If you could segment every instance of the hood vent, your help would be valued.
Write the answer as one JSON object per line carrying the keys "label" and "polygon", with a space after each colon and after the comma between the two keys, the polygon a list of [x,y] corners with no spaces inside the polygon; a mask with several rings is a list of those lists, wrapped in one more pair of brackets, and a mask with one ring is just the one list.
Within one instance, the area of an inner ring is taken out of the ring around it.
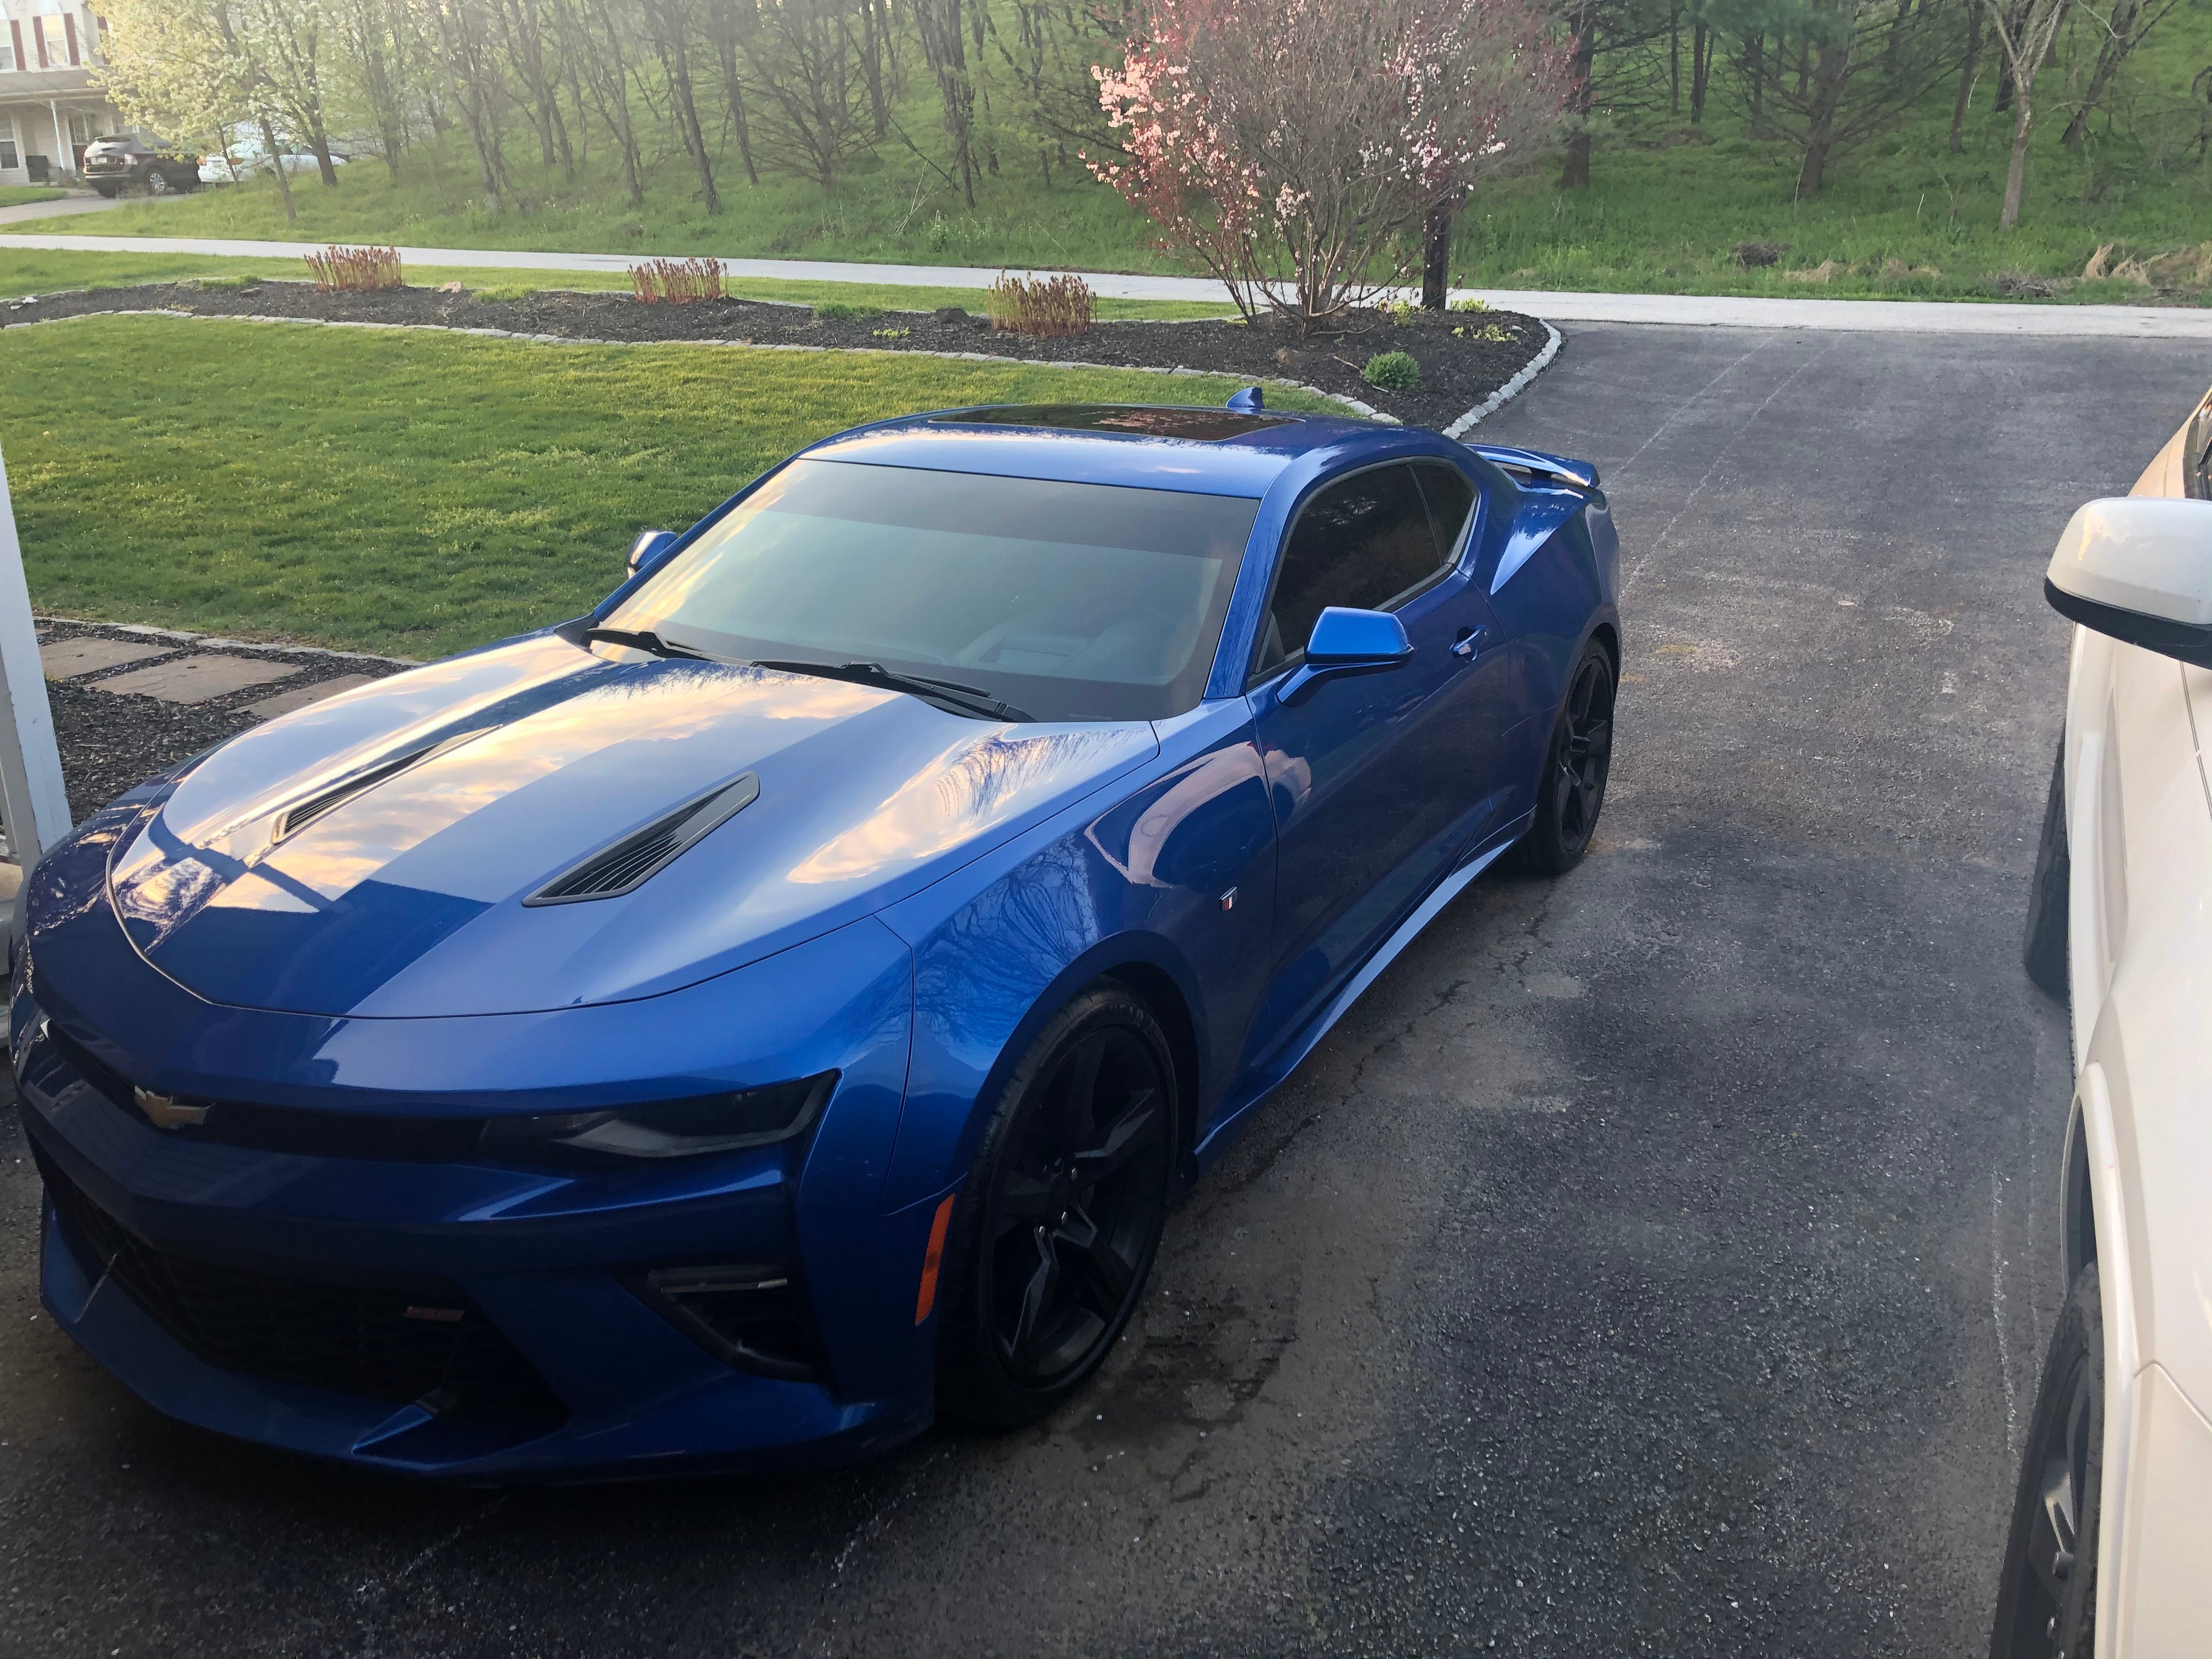
{"label": "hood vent", "polygon": [[704,836],[750,804],[759,793],[757,775],[749,773],[609,846],[548,883],[523,900],[525,906],[552,905],[618,896],[635,890]]}
{"label": "hood vent", "polygon": [[276,818],[272,840],[283,841],[350,800],[404,771],[444,753],[490,729],[484,727],[454,735],[434,744],[414,750],[354,775],[284,810]]}

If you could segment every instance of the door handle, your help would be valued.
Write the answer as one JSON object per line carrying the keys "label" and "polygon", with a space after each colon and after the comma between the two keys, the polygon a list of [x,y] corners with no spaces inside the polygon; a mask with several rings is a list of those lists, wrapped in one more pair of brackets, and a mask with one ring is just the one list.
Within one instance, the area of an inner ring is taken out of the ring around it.
{"label": "door handle", "polygon": [[1465,661],[1472,662],[1487,642],[1488,631],[1487,628],[1462,629],[1450,649],[1453,654]]}

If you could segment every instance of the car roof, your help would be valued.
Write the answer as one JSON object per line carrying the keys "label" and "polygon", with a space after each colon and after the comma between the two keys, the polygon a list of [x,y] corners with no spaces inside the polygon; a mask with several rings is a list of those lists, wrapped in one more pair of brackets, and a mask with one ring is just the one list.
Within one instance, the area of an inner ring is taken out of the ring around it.
{"label": "car roof", "polygon": [[1314,451],[1387,443],[1407,429],[1350,418],[1273,410],[1240,412],[1217,407],[1075,404],[981,406],[902,417],[844,432],[801,453],[805,459],[1259,497],[1285,469]]}

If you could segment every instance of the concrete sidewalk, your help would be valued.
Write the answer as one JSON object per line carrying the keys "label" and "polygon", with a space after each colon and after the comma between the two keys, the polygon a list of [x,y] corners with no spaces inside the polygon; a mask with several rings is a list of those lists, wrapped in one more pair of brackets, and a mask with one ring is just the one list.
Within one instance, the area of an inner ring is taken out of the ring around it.
{"label": "concrete sidewalk", "polygon": [[[2212,308],[1627,295],[1528,290],[1455,289],[1455,297],[1473,295],[1500,307],[1532,313],[1554,322],[1656,324],[1861,332],[2026,337],[2168,338],[2212,343]],[[981,289],[1001,274],[995,269],[725,258],[725,271],[731,277],[927,288]],[[319,250],[325,244],[218,239],[5,234],[0,245],[58,251],[193,254],[220,257],[295,258]],[[623,272],[650,256],[403,246],[400,254],[408,264],[537,271]],[[1210,278],[1085,272],[1093,291],[1106,298],[1220,302],[1224,288]]]}
{"label": "concrete sidewalk", "polygon": [[0,226],[67,216],[109,210],[118,204],[115,200],[92,194],[67,196],[54,200],[21,204],[0,209]]}

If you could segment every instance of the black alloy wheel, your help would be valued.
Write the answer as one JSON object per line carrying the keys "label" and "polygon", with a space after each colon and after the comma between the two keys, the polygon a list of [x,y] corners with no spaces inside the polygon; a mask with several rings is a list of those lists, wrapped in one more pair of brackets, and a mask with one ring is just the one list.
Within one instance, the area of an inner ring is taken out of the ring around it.
{"label": "black alloy wheel", "polygon": [[1612,756],[1615,688],[1612,661],[1601,646],[1594,641],[1587,646],[1576,668],[1550,744],[1538,788],[1535,820],[1522,845],[1524,860],[1538,874],[1562,875],[1580,861],[1593,836],[1604,799]]}
{"label": "black alloy wheel", "polygon": [[2096,1267],[2093,1262],[2078,1277],[2054,1330],[2030,1425],[2004,1559],[1990,1651],[1993,1659],[2093,1659],[2103,1431],[2103,1362],[2100,1301]]}
{"label": "black alloy wheel", "polygon": [[1101,1363],[1133,1312],[1156,1253],[1168,1204],[1176,1144],[1175,1073],[1163,1032],[1145,1006],[1121,985],[1103,981],[1084,992],[1050,1021],[1017,1067],[986,1130],[957,1214],[940,1343],[939,1400],[951,1414],[987,1426],[1010,1427],[1036,1419],[1068,1395]]}

